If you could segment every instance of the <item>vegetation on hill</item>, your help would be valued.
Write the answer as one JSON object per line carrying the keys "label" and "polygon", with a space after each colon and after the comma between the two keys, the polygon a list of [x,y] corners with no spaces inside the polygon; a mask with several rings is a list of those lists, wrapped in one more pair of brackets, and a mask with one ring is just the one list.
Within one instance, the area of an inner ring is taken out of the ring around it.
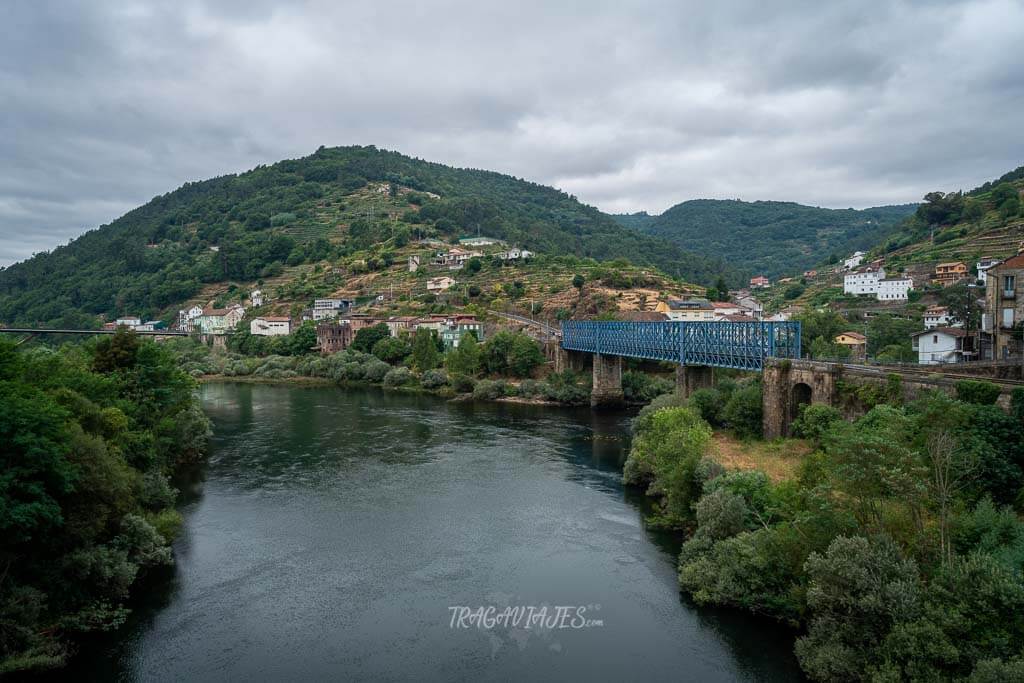
{"label": "vegetation on hill", "polygon": [[540,253],[608,259],[626,258],[695,282],[711,282],[723,270],[720,261],[692,254],[673,244],[623,228],[610,217],[558,190],[493,172],[453,168],[370,147],[320,148],[308,157],[261,166],[247,172],[184,185],[67,244],[0,271],[0,322],[95,328],[99,317],[130,313],[153,318],[202,291],[205,284],[276,277],[290,267],[342,258],[360,250],[386,251],[405,245],[412,238],[435,238],[450,241],[460,236],[481,234],[496,237]]}
{"label": "vegetation on hill", "polygon": [[1024,523],[1019,515],[1024,503],[1024,389],[1015,393],[1010,415],[993,404],[999,392],[982,381],[958,388],[957,400],[938,393],[902,406],[891,396],[851,424],[833,406],[805,406],[793,429],[814,447],[792,478],[776,482],[760,471],[728,471],[718,462],[708,418],[738,429],[746,422],[743,393],[757,394],[753,385],[697,391],[687,404],[678,395],[664,396],[640,413],[634,424],[635,438],[623,472],[626,483],[641,486],[658,501],[659,521],[690,533],[679,555],[679,585],[699,603],[738,607],[801,627],[795,654],[812,680],[1022,680],[1024,672]]}
{"label": "vegetation on hill", "polygon": [[972,268],[977,260],[984,257],[1004,258],[1017,252],[1024,239],[1024,165],[994,181],[988,182],[969,192],[930,192],[912,216],[905,220],[894,233],[872,250],[873,255],[884,256],[893,267],[910,264],[935,262],[945,260],[965,260]]}
{"label": "vegetation on hill", "polygon": [[788,202],[723,200],[702,199],[683,202],[654,217],[643,213],[616,217],[620,224],[643,233],[667,239],[690,251],[727,260],[745,278],[759,273],[774,277],[786,274],[797,274],[836,255],[859,249],[867,249],[885,239],[906,216],[914,212],[915,205],[887,206],[862,210],[817,208]]}
{"label": "vegetation on hill", "polygon": [[0,673],[60,665],[67,653],[67,635],[116,627],[124,621],[129,588],[149,569],[172,561],[169,544],[181,523],[169,477],[181,466],[203,456],[210,425],[196,403],[193,380],[180,369],[166,350],[151,342],[140,342],[133,333],[120,332],[112,337],[82,345],[16,347],[10,340],[0,339]]}

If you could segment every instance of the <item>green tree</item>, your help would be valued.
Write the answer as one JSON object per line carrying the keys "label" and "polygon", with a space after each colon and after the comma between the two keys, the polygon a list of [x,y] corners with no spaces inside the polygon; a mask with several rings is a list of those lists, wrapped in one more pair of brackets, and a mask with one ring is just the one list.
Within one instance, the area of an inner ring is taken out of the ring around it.
{"label": "green tree", "polygon": [[472,377],[479,373],[481,365],[481,351],[475,334],[466,331],[460,339],[459,344],[446,355],[445,362],[446,367],[450,375]]}
{"label": "green tree", "polygon": [[441,359],[435,334],[432,330],[422,328],[415,331],[413,338],[411,356],[412,367],[418,372],[424,372],[438,367]]}
{"label": "green tree", "polygon": [[412,350],[411,346],[406,340],[396,337],[389,337],[381,339],[375,343],[372,349],[372,354],[381,360],[388,363],[393,364],[399,363],[409,356]]}
{"label": "green tree", "polygon": [[583,275],[577,273],[573,276],[572,283],[573,287],[581,291],[585,283],[585,279]]}
{"label": "green tree", "polygon": [[103,338],[96,344],[93,365],[94,369],[100,372],[108,372],[133,368],[135,364],[139,346],[138,335],[133,331],[123,326],[118,328],[112,336]]}
{"label": "green tree", "polygon": [[390,331],[387,325],[383,323],[381,323],[358,330],[351,345],[354,350],[370,354],[374,346],[380,340],[390,336]]}

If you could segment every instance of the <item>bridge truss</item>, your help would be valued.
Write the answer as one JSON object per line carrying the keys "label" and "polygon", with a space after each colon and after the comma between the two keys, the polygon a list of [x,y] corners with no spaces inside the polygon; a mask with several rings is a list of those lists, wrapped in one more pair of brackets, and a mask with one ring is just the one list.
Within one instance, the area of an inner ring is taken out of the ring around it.
{"label": "bridge truss", "polygon": [[767,358],[801,358],[801,328],[799,322],[641,322],[563,321],[562,326],[562,347],[567,350],[672,362],[682,364],[761,371]]}

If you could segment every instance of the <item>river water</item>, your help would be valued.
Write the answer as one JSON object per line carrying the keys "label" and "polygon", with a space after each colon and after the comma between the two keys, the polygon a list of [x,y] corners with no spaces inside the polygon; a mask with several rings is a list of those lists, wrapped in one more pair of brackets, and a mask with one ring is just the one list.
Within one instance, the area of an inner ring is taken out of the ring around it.
{"label": "river water", "polygon": [[[205,384],[200,391],[215,432],[210,462],[195,481],[183,486],[184,530],[175,545],[177,567],[147,583],[129,623],[116,635],[86,643],[68,673],[82,679],[167,681],[290,680],[615,680],[676,681],[789,680],[800,676],[791,653],[793,635],[779,626],[737,612],[697,608],[680,596],[674,575],[678,540],[644,529],[645,500],[620,485],[621,466],[628,448],[628,415],[521,405],[450,403],[431,397],[372,391],[241,384]],[[573,617],[556,628],[496,625],[488,629],[460,619],[456,607],[540,608],[573,607]]]}

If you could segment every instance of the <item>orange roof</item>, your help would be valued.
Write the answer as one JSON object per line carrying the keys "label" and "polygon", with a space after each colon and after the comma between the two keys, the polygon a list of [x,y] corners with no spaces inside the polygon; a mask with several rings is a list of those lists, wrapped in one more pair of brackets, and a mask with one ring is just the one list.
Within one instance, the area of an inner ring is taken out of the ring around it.
{"label": "orange roof", "polygon": [[859,341],[866,341],[866,337],[862,334],[855,332],[844,332],[836,337],[846,336]]}

